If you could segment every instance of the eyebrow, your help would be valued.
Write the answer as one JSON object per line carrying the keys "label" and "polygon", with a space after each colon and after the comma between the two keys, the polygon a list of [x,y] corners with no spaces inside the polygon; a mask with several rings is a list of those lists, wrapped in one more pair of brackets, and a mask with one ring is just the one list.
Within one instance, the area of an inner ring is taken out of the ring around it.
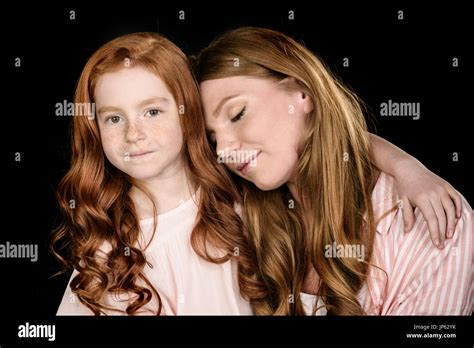
{"label": "eyebrow", "polygon": [[213,116],[216,117],[219,115],[224,104],[230,100],[231,99],[238,97],[240,95],[231,95],[226,97],[221,100],[215,109],[213,113]]}
{"label": "eyebrow", "polygon": [[169,104],[170,102],[168,98],[162,97],[154,97],[141,101],[138,106],[141,107],[157,102],[163,102]]}
{"label": "eyebrow", "polygon": [[[167,104],[171,103],[170,102],[168,98],[162,97],[151,97],[153,98],[149,98],[142,101],[138,104],[138,107],[142,107],[156,102],[163,102]],[[101,107],[98,111],[98,115],[104,114],[103,113],[112,111],[113,112],[118,112],[122,111],[120,108],[111,106],[103,106],[105,107]]]}
{"label": "eyebrow", "polygon": [[120,108],[109,106],[103,106],[105,107],[101,107],[98,111],[97,114],[99,117],[105,113],[106,112],[120,112],[121,110]]}

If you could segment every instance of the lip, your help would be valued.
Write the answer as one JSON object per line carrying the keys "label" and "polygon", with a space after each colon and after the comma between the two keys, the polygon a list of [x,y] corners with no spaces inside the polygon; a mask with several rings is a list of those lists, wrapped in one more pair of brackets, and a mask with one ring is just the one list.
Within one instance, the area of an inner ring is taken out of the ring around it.
{"label": "lip", "polygon": [[248,171],[250,162],[251,162],[257,159],[261,152],[260,150],[256,155],[252,156],[248,161],[236,168],[238,172],[239,171],[243,176]]}
{"label": "lip", "polygon": [[136,152],[130,153],[129,155],[130,157],[134,157],[135,158],[144,156],[153,152],[154,151],[138,151]]}

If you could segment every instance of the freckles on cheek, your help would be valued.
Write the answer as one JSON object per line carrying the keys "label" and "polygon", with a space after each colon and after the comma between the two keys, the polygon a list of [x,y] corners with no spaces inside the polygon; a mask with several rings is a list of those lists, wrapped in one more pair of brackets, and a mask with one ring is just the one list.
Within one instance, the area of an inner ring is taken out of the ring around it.
{"label": "freckles on cheek", "polygon": [[121,149],[119,138],[120,137],[116,134],[108,132],[102,132],[101,135],[101,140],[103,149],[106,154],[108,154],[114,152]]}
{"label": "freckles on cheek", "polygon": [[162,148],[170,145],[174,145],[182,143],[183,136],[181,128],[179,124],[169,124],[167,125],[163,125],[155,127],[154,128],[150,135],[154,138],[157,143],[161,144]]}

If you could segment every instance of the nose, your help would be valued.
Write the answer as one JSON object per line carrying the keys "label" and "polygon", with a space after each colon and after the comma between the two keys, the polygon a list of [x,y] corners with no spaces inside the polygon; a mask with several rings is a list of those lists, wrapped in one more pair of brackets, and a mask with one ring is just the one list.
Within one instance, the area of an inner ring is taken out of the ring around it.
{"label": "nose", "polygon": [[232,134],[220,133],[222,134],[216,134],[216,150],[218,157],[219,163],[235,163],[237,153],[240,149],[241,145],[240,141]]}
{"label": "nose", "polygon": [[128,142],[134,143],[145,138],[145,134],[143,130],[143,126],[138,122],[140,121],[129,121],[127,127],[126,126],[125,140]]}

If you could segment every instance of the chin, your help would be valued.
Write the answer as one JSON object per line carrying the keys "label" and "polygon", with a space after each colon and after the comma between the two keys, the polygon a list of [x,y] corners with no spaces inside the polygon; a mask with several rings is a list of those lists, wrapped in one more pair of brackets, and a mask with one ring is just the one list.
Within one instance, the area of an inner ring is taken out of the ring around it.
{"label": "chin", "polygon": [[155,177],[159,174],[159,171],[155,170],[148,170],[144,169],[140,170],[135,170],[131,169],[133,170],[124,170],[124,172],[134,179],[143,181]]}
{"label": "chin", "polygon": [[255,186],[259,189],[263,191],[268,191],[276,189],[282,186],[284,182],[283,182],[280,180],[254,180],[253,182]]}

